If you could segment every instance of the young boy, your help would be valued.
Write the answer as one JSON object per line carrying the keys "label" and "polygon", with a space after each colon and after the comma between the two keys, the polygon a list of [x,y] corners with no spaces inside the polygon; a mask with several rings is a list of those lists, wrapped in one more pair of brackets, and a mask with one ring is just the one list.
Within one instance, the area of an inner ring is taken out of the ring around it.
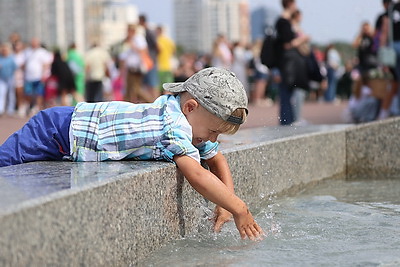
{"label": "young boy", "polygon": [[[134,104],[120,101],[92,103],[80,103],[75,107],[56,107],[42,111],[35,116],[21,129],[12,135],[0,148],[0,166],[5,166],[40,160],[57,160],[68,159],[74,161],[139,160],[168,160],[176,164],[193,188],[209,200],[217,204],[215,215],[215,230],[219,231],[222,225],[233,217],[242,238],[256,239],[264,232],[254,220],[245,203],[234,194],[232,177],[226,159],[218,150],[217,136],[222,133],[234,134],[247,117],[247,97],[243,86],[232,72],[217,68],[208,68],[200,71],[182,83],[168,83],[163,85],[164,89],[176,95],[163,95],[151,104]],[[205,159],[211,171],[203,168],[200,164],[200,159]]]}

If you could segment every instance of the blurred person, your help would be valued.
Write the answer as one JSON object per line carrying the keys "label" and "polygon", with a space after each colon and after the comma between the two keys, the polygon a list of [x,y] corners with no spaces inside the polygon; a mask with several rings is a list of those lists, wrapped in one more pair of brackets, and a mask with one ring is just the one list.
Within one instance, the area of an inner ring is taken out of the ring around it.
{"label": "blurred person", "polygon": [[125,101],[134,103],[145,102],[152,102],[153,96],[148,90],[143,90],[142,86],[144,75],[143,71],[141,67],[141,53],[146,53],[148,48],[147,47],[147,43],[145,37],[141,34],[137,32],[137,25],[131,25],[131,30],[133,34],[130,41],[129,47],[119,55],[120,65],[120,70],[123,76],[123,79],[125,83]]}
{"label": "blurred person", "polygon": [[50,75],[51,76],[47,78],[45,85],[44,106],[45,109],[59,105],[58,104],[58,98],[59,94],[58,89],[58,81],[56,76]]}
{"label": "blurred person", "polygon": [[162,84],[166,83],[170,83],[174,81],[173,70],[172,62],[175,54],[176,48],[174,41],[166,35],[164,30],[162,26],[158,26],[156,29],[157,39],[157,43],[159,51],[157,58],[158,65],[159,87],[160,92],[162,92]]}
{"label": "blurred person", "polygon": [[111,79],[112,85],[111,83],[113,94],[113,100],[118,101],[123,101],[124,99],[124,86],[123,76],[121,73],[120,69],[116,68],[115,72],[116,71],[114,76],[112,80]]}
{"label": "blurred person", "polygon": [[58,94],[60,97],[60,104],[63,106],[68,106],[73,104],[69,102],[69,95],[72,95],[77,102],[81,102],[81,99],[77,95],[74,79],[73,73],[68,65],[68,63],[63,59],[61,54],[59,50],[55,50],[54,53],[53,61],[51,65],[51,75],[56,78],[58,87]]}
{"label": "blurred person", "polygon": [[124,63],[120,61],[120,56],[121,54],[131,48],[131,41],[134,36],[136,32],[136,25],[130,23],[126,25],[126,34],[125,36],[122,40],[111,46],[110,51],[111,51],[111,55],[114,59],[115,61],[115,65],[118,69],[122,67],[120,64]]}
{"label": "blurred person", "polygon": [[[302,12],[298,9],[297,9],[292,13],[291,18],[291,22],[292,28],[296,36],[296,37],[307,36],[303,29],[302,30],[301,24],[303,17]],[[311,50],[310,39],[307,40],[298,45],[297,49],[303,56],[307,56],[310,54]]]}
{"label": "blurred person", "polygon": [[127,24],[126,33],[126,35],[122,40],[111,46],[110,51],[112,57],[115,61],[115,64],[118,69],[120,68],[120,62],[121,64],[119,57],[122,53],[130,49],[131,40],[136,32],[136,25],[134,24]]}
{"label": "blurred person", "polygon": [[242,83],[247,93],[248,91],[249,93],[248,77],[247,73],[249,61],[250,59],[246,50],[246,46],[241,42],[235,42],[233,43],[232,52],[233,57],[232,68],[232,72],[234,72],[238,78]]}
{"label": "blurred person", "polygon": [[227,69],[231,69],[232,65],[232,58],[233,58],[230,46],[230,44],[226,38],[224,34],[219,34],[215,40],[213,45],[212,56],[212,66],[217,67],[221,67]]}
{"label": "blurred person", "polygon": [[142,13],[139,17],[139,24],[144,30],[145,37],[147,44],[147,50],[153,62],[153,67],[145,73],[143,80],[143,84],[153,98],[150,102],[157,98],[160,94],[160,90],[158,88],[159,84],[158,73],[158,63],[157,59],[159,51],[156,35],[149,27],[148,25],[146,16]]}
{"label": "blurred person", "polygon": [[31,39],[30,47],[26,48],[24,52],[24,75],[25,73],[24,92],[25,100],[23,104],[22,103],[21,114],[22,116],[26,116],[27,111],[31,106],[30,115],[33,115],[44,108],[44,86],[46,81],[49,76],[49,71],[52,58],[51,54],[47,50],[41,46],[40,40],[35,37]]}
{"label": "blurred person", "polygon": [[[374,38],[374,42],[373,49],[375,53],[378,53],[379,48],[386,45],[388,40],[388,34],[387,30],[388,24],[388,14],[389,6],[393,6],[393,0],[383,0],[382,4],[384,8],[384,12],[379,15],[376,20],[375,25]],[[393,101],[396,97],[398,89],[398,79],[395,68],[386,66],[379,66],[383,67],[384,71],[392,74],[393,79],[390,85],[390,89],[385,98],[383,99],[379,116],[378,115],[379,119],[384,119],[390,116],[390,111],[389,111]]]}
{"label": "blurred person", "polygon": [[[308,83],[306,88],[296,86],[293,93],[292,100],[293,107],[294,125],[304,125],[309,123],[305,120],[304,120],[302,115],[303,113],[303,108],[304,104],[309,88]],[[291,20],[292,28],[294,32],[296,37],[301,37],[306,35],[301,27],[302,15],[301,11],[298,9],[293,12],[291,16]],[[306,41],[300,44],[296,49],[297,49],[301,56],[303,56],[305,61],[310,59],[310,55],[311,51],[310,42]]]}
{"label": "blurred person", "polygon": [[[378,50],[382,46],[392,45],[396,52],[396,67],[385,67],[385,69],[389,69],[393,77],[393,81],[391,85],[391,89],[387,96],[383,101],[381,110],[379,115],[379,119],[383,119],[388,117],[390,115],[389,110],[392,103],[394,97],[400,98],[399,94],[400,90],[398,90],[399,85],[400,71],[400,2],[395,3],[392,1],[383,1],[383,4],[386,10],[384,13],[379,16],[376,25],[377,27],[375,33],[379,35],[379,45]],[[389,43],[389,28],[393,29],[392,30],[392,44]],[[392,15],[389,20],[388,12],[391,7],[392,11]],[[388,24],[391,22],[391,25]]]}
{"label": "blurred person", "polygon": [[110,101],[114,100],[113,81],[119,74],[119,72],[115,66],[116,64],[113,58],[111,56],[111,60],[108,62],[107,67],[107,74],[103,79],[102,83],[103,89],[103,93],[104,101]]}
{"label": "blurred person", "polygon": [[352,91],[353,83],[353,79],[352,75],[353,69],[353,64],[352,60],[348,60],[345,65],[345,70],[342,76],[339,78],[337,86],[337,94],[340,98],[341,99],[349,99],[351,95]]}
{"label": "blurred person", "polygon": [[378,63],[376,54],[373,49],[373,30],[371,26],[368,22],[363,22],[359,33],[353,43],[353,48],[357,49],[358,67],[362,74],[369,71],[371,69],[377,67]]}
{"label": "blurred person", "polygon": [[[383,35],[383,25],[385,20],[387,20],[388,16],[388,12],[389,6],[393,4],[393,0],[382,0],[382,4],[384,9],[384,12],[379,15],[378,16],[375,23],[374,37],[373,42],[374,40],[373,51],[377,53],[379,48],[384,40],[381,40],[387,37]],[[385,24],[387,23],[386,21]]]}
{"label": "blurred person", "polygon": [[18,116],[24,117],[27,114],[23,114],[23,106],[25,97],[24,94],[24,72],[23,68],[25,59],[24,52],[25,46],[24,48],[24,43],[20,41],[15,42],[14,51],[14,59],[17,66],[17,69],[15,70],[14,77],[14,83],[16,95],[16,105]]}
{"label": "blurred person", "polygon": [[180,58],[178,67],[175,71],[174,76],[174,81],[177,82],[183,82],[185,81],[196,72],[195,70],[196,56],[192,54],[183,54]]}
{"label": "blurred person", "polygon": [[302,44],[309,41],[309,37],[306,35],[297,36],[293,29],[291,21],[292,14],[297,10],[296,0],[282,0],[283,11],[275,26],[277,34],[277,50],[279,66],[278,66],[282,80],[281,80],[279,93],[280,103],[280,125],[291,125],[295,120],[292,103],[292,97],[295,87],[302,87],[304,88],[308,86],[307,71],[304,60],[297,49]]}
{"label": "blurred person", "polygon": [[269,75],[267,91],[267,96],[272,102],[273,104],[276,100],[277,101],[279,93],[279,88],[281,81],[281,76],[278,68],[271,68],[269,71]]}
{"label": "blurred person", "polygon": [[207,68],[212,66],[211,60],[212,62],[212,57],[210,53],[205,53],[200,55],[199,56],[196,61],[194,65],[194,68],[196,72],[204,68]]}
{"label": "blurred person", "polygon": [[327,86],[327,73],[326,66],[324,63],[324,54],[316,45],[312,45],[311,48],[310,56],[313,56],[315,60],[316,66],[315,73],[309,72],[309,76],[310,80],[309,85],[310,86],[309,99],[311,99],[317,101],[323,101],[323,95],[326,90]]}
{"label": "blurred person", "polygon": [[12,50],[15,50],[16,48],[17,43],[23,42],[22,41],[20,34],[18,32],[14,32],[10,34],[8,38],[9,43],[12,45]]}
{"label": "blurred person", "polygon": [[121,55],[126,55],[127,51],[131,49],[131,44],[136,32],[136,24],[127,24],[126,32],[126,36],[122,40],[115,44],[111,48],[111,54],[115,64],[114,63],[115,68],[112,69],[111,81],[112,95],[113,93],[112,100],[122,101],[125,99],[126,89],[126,85],[127,71],[124,60]]}
{"label": "blurred person", "polygon": [[250,102],[256,106],[263,106],[265,107],[270,105],[271,101],[265,98],[269,71],[267,67],[261,63],[260,55],[262,44],[262,40],[257,40],[253,45],[252,52],[253,50],[253,56],[249,62],[249,76],[251,85],[250,96]]}
{"label": "blurred person", "polygon": [[118,69],[120,77],[121,83],[121,89],[120,93],[125,94],[126,94],[126,85],[127,71],[124,60],[121,55],[126,55],[127,51],[131,49],[131,44],[136,32],[136,27],[138,27],[134,24],[127,24],[127,29],[125,38],[116,44],[111,47],[111,51],[112,55],[115,60],[115,64]]}
{"label": "blurred person", "polygon": [[12,51],[12,47],[10,43],[2,43],[0,46],[0,116],[7,112],[8,115],[13,115],[15,110],[16,99],[14,83],[14,73],[17,68]]}
{"label": "blurred person", "polygon": [[338,72],[341,65],[341,57],[339,53],[333,44],[329,44],[326,49],[325,54],[325,59],[327,71],[327,78],[328,86],[324,94],[324,100],[327,102],[332,102],[335,100],[336,96],[337,85],[338,77]]}
{"label": "blurred person", "polygon": [[108,67],[109,62],[111,62],[111,58],[110,54],[96,43],[86,52],[84,60],[85,62],[85,74],[86,80],[85,97],[87,102],[99,102],[104,101],[103,85],[103,81],[105,77],[109,76]]}
{"label": "blurred person", "polygon": [[379,100],[373,96],[373,91],[370,85],[370,81],[368,73],[363,73],[360,78],[360,82],[354,87],[354,91],[349,101],[348,108],[350,112],[352,122],[359,123],[363,123],[372,121],[376,119],[379,111]]}
{"label": "blurred person", "polygon": [[77,51],[75,43],[71,43],[68,49],[67,56],[67,63],[73,74],[76,91],[76,95],[74,97],[76,102],[78,102],[83,101],[85,94],[85,64],[83,56]]}

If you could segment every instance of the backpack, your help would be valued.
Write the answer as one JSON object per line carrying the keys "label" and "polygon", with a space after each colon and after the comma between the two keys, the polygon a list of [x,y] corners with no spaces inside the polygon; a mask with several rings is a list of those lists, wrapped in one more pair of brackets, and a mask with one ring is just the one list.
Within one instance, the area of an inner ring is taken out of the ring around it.
{"label": "backpack", "polygon": [[266,29],[266,31],[265,36],[263,42],[260,54],[260,59],[262,64],[270,68],[278,67],[277,38],[276,31],[274,27],[270,27]]}

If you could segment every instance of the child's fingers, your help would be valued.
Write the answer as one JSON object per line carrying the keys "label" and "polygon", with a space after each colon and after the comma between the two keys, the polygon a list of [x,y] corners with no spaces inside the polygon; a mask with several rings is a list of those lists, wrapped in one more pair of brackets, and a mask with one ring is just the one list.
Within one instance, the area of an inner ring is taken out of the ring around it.
{"label": "child's fingers", "polygon": [[246,233],[247,237],[251,240],[255,240],[255,235],[254,235],[252,230],[249,226],[247,229],[246,227]]}
{"label": "child's fingers", "polygon": [[242,232],[241,234],[243,240],[246,236],[249,238],[249,239],[254,241],[255,240],[259,238],[260,238],[263,233],[262,229],[256,224],[252,225],[251,225],[245,228],[244,229],[245,236],[243,238]]}
{"label": "child's fingers", "polygon": [[239,229],[239,231],[241,238],[241,239],[245,239],[247,235],[246,232],[246,230],[242,228],[240,231]]}
{"label": "child's fingers", "polygon": [[260,239],[263,234],[263,232],[261,228],[256,224],[252,227],[251,228],[251,229],[255,238]]}
{"label": "child's fingers", "polygon": [[254,226],[257,231],[261,236],[262,234],[263,236],[264,232],[260,226],[256,223],[255,226]]}
{"label": "child's fingers", "polygon": [[216,220],[214,227],[214,232],[218,232],[217,233],[221,231],[222,226],[224,222],[220,220]]}

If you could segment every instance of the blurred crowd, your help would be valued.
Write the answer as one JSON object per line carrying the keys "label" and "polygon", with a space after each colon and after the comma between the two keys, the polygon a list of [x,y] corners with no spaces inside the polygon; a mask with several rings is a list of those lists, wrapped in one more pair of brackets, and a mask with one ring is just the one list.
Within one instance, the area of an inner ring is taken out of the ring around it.
{"label": "blurred crowd", "polygon": [[[283,12],[273,26],[274,38],[274,46],[273,50],[276,54],[277,63],[269,68],[268,75],[273,77],[268,81],[278,81],[278,92],[280,111],[280,125],[302,125],[308,123],[302,117],[302,109],[304,102],[307,98],[327,103],[336,103],[348,98],[348,107],[343,115],[345,122],[360,123],[399,115],[398,79],[400,71],[400,3],[392,0],[383,0],[382,3],[385,11],[378,15],[374,27],[368,22],[363,22],[352,45],[355,52],[352,56],[345,58],[342,51],[334,44],[330,44],[325,47],[317,47],[312,45],[312,38],[301,28],[302,14],[298,8],[295,0],[281,0]],[[262,57],[269,57],[262,52],[261,62],[270,62]],[[264,43],[272,39],[265,37]]]}
{"label": "blurred crowd", "polygon": [[399,104],[399,85],[398,80],[400,76],[400,2],[396,2],[392,0],[383,0],[384,13],[378,15],[374,27],[367,22],[362,23],[359,33],[353,43],[353,47],[357,50],[357,68],[354,70],[349,69],[347,71],[353,82],[352,93],[349,103],[348,116],[349,121],[356,122],[366,122],[378,119],[384,119],[390,116],[396,116],[400,115]]}
{"label": "blurred crowd", "polygon": [[[374,28],[366,21],[361,26],[360,31],[352,45],[356,52],[355,56],[345,60],[333,43],[321,48],[312,44],[312,39],[301,27],[302,13],[297,7],[295,0],[282,0],[283,12],[272,27],[275,33],[275,51],[280,63],[266,67],[261,56],[265,40],[256,40],[250,44],[228,39],[223,33],[217,36],[209,53],[177,53],[175,43],[165,32],[162,26],[150,27],[145,15],[140,15],[138,24],[127,25],[126,37],[107,50],[95,43],[82,55],[75,45],[71,44],[66,52],[55,49],[51,52],[39,38],[33,38],[26,44],[17,33],[10,35],[8,42],[2,43],[0,51],[0,115],[25,117],[33,115],[42,109],[57,105],[73,105],[81,101],[94,102],[114,100],[123,100],[135,103],[152,102],[163,92],[162,83],[184,81],[194,73],[203,68],[211,66],[224,67],[234,72],[243,84],[248,94],[250,105],[259,106],[269,106],[278,101],[280,108],[280,125],[302,125],[308,123],[302,117],[302,108],[305,101],[317,101],[334,104],[343,100],[349,100],[349,107],[346,113],[346,121],[355,123],[381,119],[400,114],[397,93],[399,72],[400,36],[399,22],[400,12],[400,4],[389,0],[383,0],[385,12],[379,15]],[[380,61],[380,47],[394,47],[397,54],[397,62],[389,64]]]}

